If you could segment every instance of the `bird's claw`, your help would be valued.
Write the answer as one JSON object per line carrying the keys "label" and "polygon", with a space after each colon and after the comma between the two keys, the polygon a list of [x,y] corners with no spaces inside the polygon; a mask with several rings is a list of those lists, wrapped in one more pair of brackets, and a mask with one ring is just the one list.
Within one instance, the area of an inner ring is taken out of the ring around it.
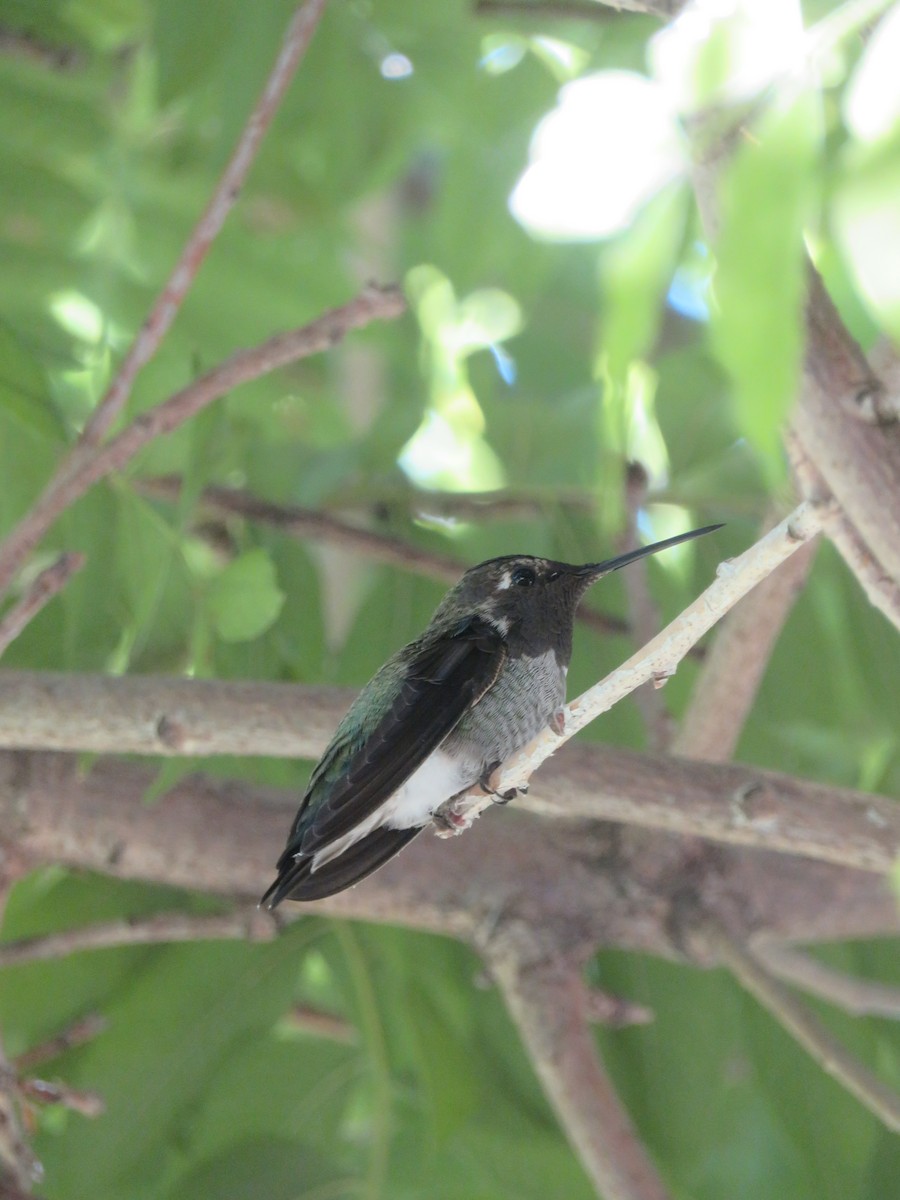
{"label": "bird's claw", "polygon": [[496,777],[503,763],[499,760],[488,765],[485,769],[479,781],[479,785],[482,791],[492,799],[493,803],[503,805],[516,798],[521,789],[514,787],[501,792],[495,787]]}

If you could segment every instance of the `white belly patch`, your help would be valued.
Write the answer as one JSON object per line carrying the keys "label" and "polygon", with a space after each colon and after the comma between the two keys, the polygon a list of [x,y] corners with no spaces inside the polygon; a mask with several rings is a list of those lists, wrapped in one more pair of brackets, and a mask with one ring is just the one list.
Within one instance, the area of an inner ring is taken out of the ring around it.
{"label": "white belly patch", "polygon": [[313,857],[312,872],[335,858],[360,839],[382,826],[399,830],[419,827],[428,823],[435,808],[464,788],[474,784],[470,764],[453,758],[439,748],[431,754],[399,789],[377,809],[348,832],[318,851]]}

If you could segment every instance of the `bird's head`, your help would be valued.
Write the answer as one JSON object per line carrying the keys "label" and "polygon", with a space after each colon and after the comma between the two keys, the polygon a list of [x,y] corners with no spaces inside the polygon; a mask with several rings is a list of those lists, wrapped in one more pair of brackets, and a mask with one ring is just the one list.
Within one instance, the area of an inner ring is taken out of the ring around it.
{"label": "bird's head", "polygon": [[586,590],[600,578],[639,559],[720,528],[713,525],[676,536],[601,562],[578,565],[527,555],[510,555],[488,560],[470,568],[444,599],[436,616],[454,617],[478,612],[505,635],[530,647],[557,645],[570,648],[572,628],[577,607]]}

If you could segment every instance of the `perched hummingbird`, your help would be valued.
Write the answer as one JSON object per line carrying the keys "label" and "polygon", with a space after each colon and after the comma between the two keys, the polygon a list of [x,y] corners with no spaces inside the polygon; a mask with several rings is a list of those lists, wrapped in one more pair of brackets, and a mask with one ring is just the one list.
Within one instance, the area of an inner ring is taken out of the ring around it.
{"label": "perched hummingbird", "polygon": [[442,600],[424,633],[390,658],[356,698],[314,770],[277,867],[278,876],[261,900],[271,910],[286,898],[313,901],[355,885],[395,855],[431,821],[435,808],[479,784],[492,795],[491,777],[498,767],[556,719],[564,702],[576,607],[589,586],[601,577],[639,559],[722,527],[714,525],[688,532],[602,562],[578,566],[537,557],[514,555],[490,559],[468,570]]}

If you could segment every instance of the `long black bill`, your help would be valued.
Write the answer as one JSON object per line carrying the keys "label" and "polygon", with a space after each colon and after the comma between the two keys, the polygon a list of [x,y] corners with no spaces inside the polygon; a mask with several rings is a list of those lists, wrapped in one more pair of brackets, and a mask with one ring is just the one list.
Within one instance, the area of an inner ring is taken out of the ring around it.
{"label": "long black bill", "polygon": [[724,526],[720,523],[693,530],[635,550],[599,563],[588,564],[579,568],[576,574],[590,576],[595,579],[621,568],[647,556],[652,555],[679,544],[715,531]]}

